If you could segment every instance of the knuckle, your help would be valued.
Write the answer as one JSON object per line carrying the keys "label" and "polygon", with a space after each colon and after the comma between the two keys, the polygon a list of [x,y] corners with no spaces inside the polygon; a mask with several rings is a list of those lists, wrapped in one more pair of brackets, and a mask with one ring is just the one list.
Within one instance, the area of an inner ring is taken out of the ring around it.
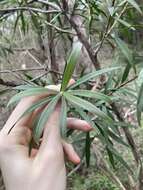
{"label": "knuckle", "polygon": [[61,150],[48,150],[48,152],[44,153],[43,158],[45,162],[49,162],[52,161],[52,162],[57,160],[58,159],[62,157],[63,153],[63,151]]}

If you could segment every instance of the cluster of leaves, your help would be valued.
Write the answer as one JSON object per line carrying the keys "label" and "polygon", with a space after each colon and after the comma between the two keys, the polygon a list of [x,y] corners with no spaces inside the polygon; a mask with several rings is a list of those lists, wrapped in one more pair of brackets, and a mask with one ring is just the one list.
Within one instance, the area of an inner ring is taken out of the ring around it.
{"label": "cluster of leaves", "polygon": [[[105,93],[101,92],[86,90],[81,88],[82,84],[83,84],[102,75],[110,72],[114,72],[121,68],[117,67],[108,68],[95,71],[80,78],[72,85],[68,87],[69,80],[71,79],[76,63],[81,51],[82,46],[81,43],[77,43],[74,47],[68,59],[64,72],[60,90],[53,88],[53,86],[42,87],[35,85],[24,85],[16,87],[16,90],[21,91],[17,94],[10,100],[9,105],[17,102],[24,97],[29,96],[45,93],[45,97],[31,106],[24,113],[17,121],[22,117],[38,108],[43,106],[45,107],[37,121],[36,125],[33,132],[33,137],[34,141],[38,144],[44,128],[46,122],[52,113],[58,101],[61,101],[61,111],[60,124],[61,134],[64,139],[71,134],[71,131],[68,131],[66,125],[67,117],[67,113],[77,112],[77,116],[87,121],[92,127],[96,129],[92,134],[88,133],[85,139],[85,153],[87,164],[88,166],[90,162],[90,146],[92,141],[95,137],[99,138],[106,147],[110,160],[114,167],[114,156],[116,157],[129,169],[128,165],[126,163],[119,154],[117,150],[115,150],[113,140],[126,146],[128,146],[124,141],[120,135],[118,129],[120,127],[128,127],[127,124],[115,121],[114,117],[109,110],[110,104],[117,100],[115,97],[106,95]],[[46,93],[51,94],[47,98]]]}
{"label": "cluster of leaves", "polygon": [[[126,167],[128,167],[118,152],[114,147],[114,140],[126,146],[128,145],[123,140],[119,133],[119,127],[129,127],[129,125],[125,123],[115,121],[115,115],[110,105],[114,101],[121,103],[121,95],[129,95],[137,101],[137,98],[132,89],[126,88],[119,88],[129,81],[131,71],[137,77],[137,63],[133,51],[117,34],[116,29],[113,35],[109,35],[117,24],[125,27],[129,31],[135,31],[133,24],[127,21],[125,16],[124,19],[121,14],[124,9],[130,8],[130,6],[141,14],[141,9],[135,0],[128,0],[108,1],[108,3],[104,1],[81,0],[76,2],[75,11],[83,18],[83,22],[88,24],[90,30],[94,27],[97,20],[102,26],[102,31],[96,28],[99,35],[99,40],[103,41],[105,37],[110,43],[108,44],[113,44],[118,47],[118,51],[124,58],[124,65],[120,56],[117,64],[122,66],[121,72],[116,72],[117,68],[114,67],[93,72],[80,78],[72,85],[68,87],[68,83],[72,75],[78,58],[82,47],[80,43],[73,49],[65,67],[64,73],[60,90],[56,90],[49,86],[45,88],[37,85],[38,84],[20,86],[16,87],[16,90],[21,91],[13,97],[9,103],[10,104],[17,102],[24,97],[44,93],[50,93],[51,95],[42,99],[30,107],[21,117],[33,111],[39,107],[46,106],[41,114],[33,132],[33,139],[38,143],[44,128],[45,123],[54,109],[58,101],[61,100],[61,117],[60,122],[61,134],[64,138],[70,135],[72,131],[68,131],[66,127],[66,121],[67,115],[76,113],[76,116],[84,119],[96,129],[93,133],[88,133],[85,138],[85,150],[87,165],[89,165],[90,157],[90,145],[95,136],[105,145],[110,161],[114,167],[114,156],[118,158]],[[30,11],[25,12],[25,10],[20,10],[13,12],[7,12],[6,14],[0,13],[1,21],[6,20],[12,15],[14,26],[14,31],[16,31],[16,27],[20,25],[24,35],[28,30],[29,23],[32,23],[37,33],[43,37],[45,32],[45,28],[51,27],[55,28],[54,33],[59,34],[55,37],[66,35],[71,39],[71,26],[63,23],[63,14],[61,11],[50,15],[50,20],[47,20],[47,15],[38,12]],[[11,7],[28,7],[45,9],[48,6],[39,2],[41,1],[31,1],[23,0],[19,1],[15,0],[4,0],[0,2],[2,6],[7,8]],[[99,92],[95,92],[87,90],[82,85],[93,79],[106,74],[109,76],[104,88]],[[142,99],[143,95],[143,85],[141,85],[139,96],[138,95],[137,107],[138,122],[141,123],[141,114],[143,110],[143,103]],[[48,1],[58,7],[60,7],[59,1]],[[105,30],[105,22],[107,22],[107,27]],[[114,92],[116,96],[111,96]],[[93,43],[94,46],[98,45]]]}

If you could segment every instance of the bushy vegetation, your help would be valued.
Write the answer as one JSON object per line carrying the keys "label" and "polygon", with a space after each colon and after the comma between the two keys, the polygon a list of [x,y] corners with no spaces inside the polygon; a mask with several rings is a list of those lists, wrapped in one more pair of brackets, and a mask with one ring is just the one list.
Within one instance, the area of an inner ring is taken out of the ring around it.
{"label": "bushy vegetation", "polygon": [[[50,109],[46,108],[42,114],[33,134],[33,140],[38,143],[43,129],[44,123],[50,115],[59,99],[62,99],[61,130],[61,134],[63,138],[67,138],[73,143],[80,153],[82,160],[82,164],[74,168],[74,166],[68,166],[69,172],[69,189],[78,190],[82,189],[91,190],[142,190],[143,186],[142,151],[140,141],[135,134],[142,125],[143,95],[143,68],[142,41],[143,37],[142,24],[142,2],[138,2],[134,0],[110,0],[106,1],[98,0],[62,1],[30,0],[0,0],[0,60],[0,83],[1,87],[0,94],[2,96],[12,92],[17,94],[11,99],[9,104],[17,103],[22,97],[43,93],[49,90],[51,94],[50,98],[45,99],[35,104],[26,111],[24,115],[43,105],[50,103]],[[79,132],[74,132],[66,129],[66,117],[73,115],[89,122],[95,130],[86,134]],[[52,85],[61,83],[61,87],[57,92]],[[72,77],[77,81],[69,87],[68,83]]]}

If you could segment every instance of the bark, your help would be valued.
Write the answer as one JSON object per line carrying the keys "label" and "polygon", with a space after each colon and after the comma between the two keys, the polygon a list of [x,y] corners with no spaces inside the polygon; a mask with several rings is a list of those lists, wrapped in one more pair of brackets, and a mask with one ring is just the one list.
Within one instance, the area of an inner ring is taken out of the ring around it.
{"label": "bark", "polygon": [[91,60],[95,68],[98,70],[101,68],[97,58],[97,52],[96,54],[92,47],[87,36],[85,32],[85,28],[82,23],[80,18],[79,17],[74,15],[74,10],[73,13],[71,16],[68,16],[68,2],[65,0],[63,0],[63,11],[72,28],[74,29],[76,33],[78,38],[85,48],[88,53],[89,57]]}
{"label": "bark", "polygon": [[[138,184],[137,187],[134,187],[138,190],[143,190],[143,168],[141,158],[139,153],[138,150],[136,143],[134,140],[132,135],[129,129],[127,128],[123,128],[123,130],[125,134],[126,139],[130,146],[135,160],[137,168],[140,167],[138,180]],[[117,105],[114,103],[111,105],[113,110],[117,117],[119,121],[123,122],[124,120],[121,114],[118,109]]]}

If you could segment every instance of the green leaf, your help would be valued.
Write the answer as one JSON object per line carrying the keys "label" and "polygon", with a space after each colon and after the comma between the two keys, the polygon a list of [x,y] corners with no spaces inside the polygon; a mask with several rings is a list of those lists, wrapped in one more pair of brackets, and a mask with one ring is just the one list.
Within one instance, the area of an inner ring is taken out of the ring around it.
{"label": "green leaf", "polygon": [[30,113],[43,106],[46,104],[48,104],[48,102],[54,97],[49,96],[51,97],[47,97],[40,100],[35,103],[31,106],[24,112],[20,118],[20,119],[26,115]]}
{"label": "green leaf", "polygon": [[90,118],[88,114],[83,111],[84,110],[80,108],[76,108],[77,113],[78,112],[82,119],[86,121],[86,122],[90,124],[90,127],[91,125],[94,129],[95,126],[94,121],[93,123],[92,118]]}
{"label": "green leaf", "polygon": [[37,95],[45,93],[45,94],[49,92],[52,94],[56,94],[56,93],[49,89],[41,87],[35,87],[37,88],[33,87],[35,88],[30,88],[17,94],[11,98],[8,104],[8,106],[16,102],[17,102],[23,98],[29,96]]}
{"label": "green leaf", "polygon": [[141,11],[140,7],[135,0],[127,0],[127,2],[133,6],[137,11],[138,9],[138,13],[139,11],[142,15],[142,9]]}
{"label": "green leaf", "polygon": [[66,92],[62,94],[64,95],[63,96],[72,104],[76,106],[86,110],[97,115],[99,117],[110,123],[112,123],[113,122],[111,118],[107,116],[104,112],[99,109],[91,103],[78,97],[74,96],[67,92]]}
{"label": "green leaf", "polygon": [[86,90],[69,90],[68,92],[73,95],[81,96],[84,97],[93,98],[105,101],[106,102],[111,102],[111,98],[108,96],[102,93],[94,91]]}
{"label": "green leaf", "polygon": [[110,162],[114,169],[116,168],[115,165],[114,155],[113,154],[108,147],[106,148],[109,159]]}
{"label": "green leaf", "polygon": [[141,114],[143,110],[143,82],[140,88],[139,95],[138,93],[137,106],[137,119],[140,126],[141,126]]}
{"label": "green leaf", "polygon": [[124,167],[128,169],[128,172],[129,170],[132,175],[133,173],[133,171],[132,171],[130,166],[128,164],[122,157],[120,154],[121,153],[118,153],[116,149],[112,146],[109,147],[108,145],[108,148],[110,151],[116,158]]}
{"label": "green leaf", "polygon": [[90,151],[91,144],[90,133],[89,131],[86,135],[86,141],[85,146],[85,150],[86,162],[88,168],[90,165],[91,149]]}
{"label": "green leaf", "polygon": [[54,110],[57,103],[60,98],[61,95],[59,94],[55,96],[44,110],[41,115],[33,133],[34,139],[37,144],[41,136],[44,129],[46,123]]}
{"label": "green leaf", "polygon": [[19,15],[18,13],[15,21],[13,29],[14,28],[13,34],[17,33],[16,32],[16,28],[17,30],[18,23],[20,19],[20,13]]}
{"label": "green leaf", "polygon": [[30,113],[43,106],[46,104],[48,104],[48,102],[54,97],[49,96],[49,97],[44,98],[38,101],[32,105],[26,110],[25,111],[19,118],[17,118],[16,122],[15,122],[9,132],[13,129],[18,121],[26,115]]}
{"label": "green leaf", "polygon": [[123,141],[123,140],[121,136],[117,136],[115,133],[110,130],[108,130],[108,134],[109,134],[111,138],[120,144],[125,145],[123,146],[129,147],[127,143]]}
{"label": "green leaf", "polygon": [[61,113],[60,118],[60,127],[61,131],[60,129],[61,133],[61,136],[64,138],[66,138],[67,130],[67,105],[66,101],[64,97],[62,97]]}
{"label": "green leaf", "polygon": [[131,69],[131,65],[128,63],[125,68],[122,78],[121,83],[125,82],[128,77],[129,73]]}
{"label": "green leaf", "polygon": [[21,21],[21,28],[25,36],[26,30],[26,25],[25,18],[23,13],[22,11],[20,15]]}
{"label": "green leaf", "polygon": [[97,71],[93,71],[93,72],[86,75],[77,80],[76,83],[70,86],[69,89],[72,89],[76,87],[85,82],[89,81],[89,80],[94,78],[94,79],[103,74],[114,71],[121,68],[122,67],[111,67],[113,68],[108,68],[99,70]]}
{"label": "green leaf", "polygon": [[78,44],[77,42],[75,46],[74,46],[72,51],[70,55],[66,65],[65,68],[62,80],[61,89],[61,91],[64,91],[66,88],[68,84],[70,79],[71,79],[73,73],[77,62],[80,55],[81,50],[82,46],[83,45],[79,42]]}
{"label": "green leaf", "polygon": [[129,28],[130,29],[135,30],[133,31],[137,30],[129,23],[124,20],[123,20],[119,18],[117,18],[118,23],[119,22],[123,25]]}
{"label": "green leaf", "polygon": [[130,50],[125,42],[119,38],[115,37],[115,40],[120,50],[123,54],[127,60],[130,64],[132,67],[133,65],[133,58],[131,50]]}

